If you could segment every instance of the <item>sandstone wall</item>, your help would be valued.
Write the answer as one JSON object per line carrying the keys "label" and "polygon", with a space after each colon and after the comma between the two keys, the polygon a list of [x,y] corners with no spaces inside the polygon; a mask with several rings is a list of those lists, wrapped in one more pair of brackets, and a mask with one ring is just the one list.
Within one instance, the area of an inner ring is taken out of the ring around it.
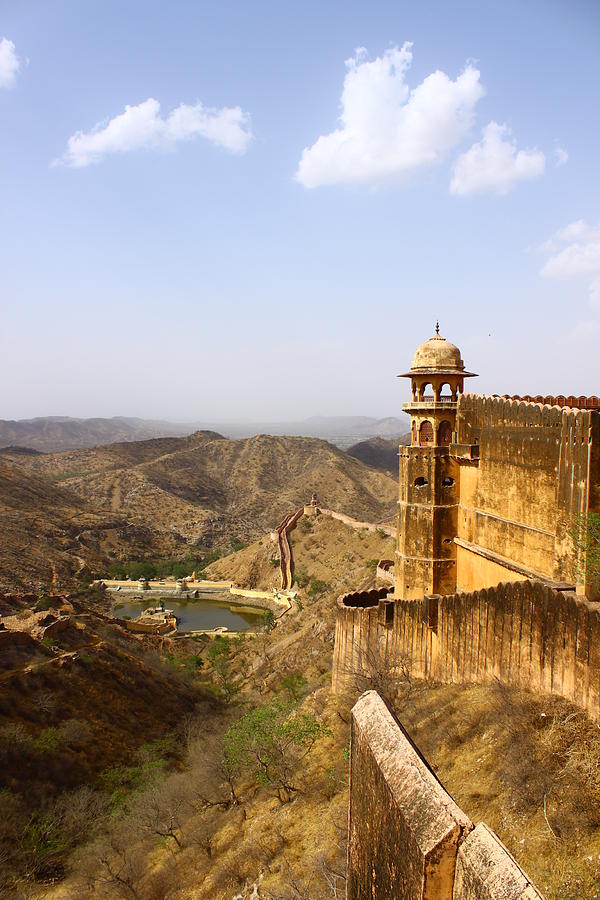
{"label": "sandstone wall", "polygon": [[420,898],[452,900],[455,862],[460,838],[472,828],[472,823],[443,788],[377,694],[371,691],[363,695],[352,711],[351,734],[351,779],[347,879],[347,900]]}
{"label": "sandstone wall", "polygon": [[483,824],[475,827],[437,779],[404,730],[374,690],[361,697],[351,712],[350,794],[347,881],[347,900],[515,900],[526,897],[530,900],[541,900],[541,896],[494,833]]}
{"label": "sandstone wall", "polygon": [[298,521],[304,513],[304,506],[292,513],[287,515],[274,532],[274,538],[277,542],[278,546],[280,561],[280,568],[281,586],[282,590],[287,590],[291,589],[293,581],[293,564],[291,547],[288,538],[289,532],[295,528]]}
{"label": "sandstone wall", "polygon": [[588,396],[560,395],[548,395],[544,396],[540,395],[503,395],[503,399],[519,400],[553,406],[586,409],[591,409],[600,408],[600,398],[595,395]]}
{"label": "sandstone wall", "polygon": [[600,417],[596,408],[570,409],[519,400],[465,394],[458,399],[456,443],[461,446],[479,445],[479,460],[461,465],[460,494],[457,535],[464,542],[463,551],[457,557],[457,589],[470,590],[493,582],[477,580],[485,566],[469,562],[469,545],[496,554],[500,567],[503,559],[509,560],[537,575],[559,582],[575,583],[578,574],[568,533],[575,516],[591,510],[600,511]]}
{"label": "sandstone wall", "polygon": [[393,574],[394,561],[390,559],[382,559],[378,561],[376,569],[376,580],[381,581],[393,586],[394,582],[394,572]]}
{"label": "sandstone wall", "polygon": [[375,664],[391,669],[402,662],[409,665],[413,676],[449,683],[480,683],[496,678],[508,684],[538,692],[557,693],[584,708],[595,721],[600,721],[600,604],[590,603],[573,594],[557,591],[539,582],[518,581],[470,593],[403,601],[381,596],[385,591],[343,596],[338,601],[332,680],[333,691],[339,691],[358,673],[365,673]]}
{"label": "sandstone wall", "polygon": [[387,524],[363,522],[354,519],[344,514],[325,508],[319,507],[319,512],[324,515],[337,520],[356,530],[365,530],[371,532],[380,531],[391,537],[396,537],[396,526]]}

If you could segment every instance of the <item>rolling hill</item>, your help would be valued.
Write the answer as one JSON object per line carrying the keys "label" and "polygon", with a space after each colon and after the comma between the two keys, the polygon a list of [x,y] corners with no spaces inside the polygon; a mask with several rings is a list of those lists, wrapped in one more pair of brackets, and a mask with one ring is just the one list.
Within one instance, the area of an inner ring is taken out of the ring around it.
{"label": "rolling hill", "polygon": [[406,431],[407,420],[391,417],[380,419],[364,416],[317,416],[297,421],[270,422],[192,423],[177,423],[128,417],[98,418],[79,418],[52,416],[18,420],[0,420],[0,449],[18,447],[45,452],[51,452],[100,446],[117,442],[146,440],[172,436],[187,436],[198,430],[216,430],[233,439],[249,437],[262,433],[273,435],[289,435],[322,438],[344,449],[358,441],[376,436],[394,437]]}
{"label": "rolling hill", "polygon": [[398,446],[410,444],[410,433],[402,435],[398,438],[391,438],[375,437],[358,443],[348,448],[345,452],[350,456],[359,460],[368,466],[393,475],[397,478],[398,466]]}
{"label": "rolling hill", "polygon": [[394,479],[369,467],[326,442],[315,438],[260,436],[232,441],[214,432],[198,432],[188,437],[154,439],[51,454],[25,454],[6,450],[0,461],[0,528],[5,537],[0,554],[0,585],[34,587],[53,581],[63,586],[86,566],[93,574],[105,572],[110,559],[137,559],[148,556],[183,556],[198,548],[228,548],[233,537],[247,543],[274,527],[285,515],[317,494],[322,504],[363,520],[378,521],[393,515],[397,490]]}

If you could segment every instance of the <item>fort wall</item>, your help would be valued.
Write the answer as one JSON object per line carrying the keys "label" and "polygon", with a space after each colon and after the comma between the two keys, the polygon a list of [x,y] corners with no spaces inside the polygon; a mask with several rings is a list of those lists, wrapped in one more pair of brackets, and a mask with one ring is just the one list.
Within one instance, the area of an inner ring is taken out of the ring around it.
{"label": "fort wall", "polygon": [[304,514],[304,506],[287,515],[273,533],[273,539],[277,542],[280,560],[280,568],[281,586],[282,590],[287,590],[291,589],[293,581],[293,562],[291,546],[288,538],[289,532],[295,528],[299,520]]}
{"label": "fort wall", "polygon": [[391,559],[382,559],[378,561],[376,569],[376,580],[387,583],[392,587],[394,583],[394,574],[393,570],[394,566],[394,561]]}
{"label": "fort wall", "polygon": [[391,537],[396,537],[396,526],[383,523],[372,523],[359,521],[354,519],[347,515],[326,508],[318,507],[320,513],[333,519],[335,519],[356,530],[365,530],[371,532],[380,531]]}
{"label": "fort wall", "polygon": [[398,721],[394,718],[376,692],[370,690],[360,698],[352,710],[351,727],[349,831],[346,900],[371,900],[384,897],[388,900],[490,900],[501,897],[508,900],[526,897],[532,900],[541,900],[541,896],[497,837],[486,825],[474,825],[437,779]]}
{"label": "fort wall", "polygon": [[503,395],[503,399],[517,400],[545,405],[571,408],[586,409],[600,409],[600,397],[593,395],[589,396],[559,395],[548,395],[544,396],[540,395]]}
{"label": "fort wall", "polygon": [[[509,560],[524,571],[520,573],[561,583],[576,584],[580,572],[568,532],[575,518],[590,511],[600,511],[600,417],[595,407],[571,409],[519,400],[465,394],[460,397],[458,403],[455,444],[450,450],[460,465],[460,490],[457,534],[462,551],[457,552],[456,589],[467,591],[497,583],[499,571],[508,569],[503,561]],[[466,459],[460,448],[477,445],[478,458]],[[479,548],[486,552],[489,565],[471,558]],[[578,590],[590,596],[589,587],[581,583]],[[515,577],[504,573],[503,581]]]}
{"label": "fort wall", "polygon": [[584,708],[593,720],[600,722],[600,605],[580,599],[574,594],[556,590],[542,583],[527,580],[500,584],[495,587],[467,593],[427,597],[423,600],[396,600],[385,595],[385,590],[343,595],[338,601],[332,680],[333,692],[339,692],[358,674],[366,675],[374,664],[391,671],[402,665],[408,665],[413,676],[448,683],[482,683],[494,679],[536,692],[556,693]]}

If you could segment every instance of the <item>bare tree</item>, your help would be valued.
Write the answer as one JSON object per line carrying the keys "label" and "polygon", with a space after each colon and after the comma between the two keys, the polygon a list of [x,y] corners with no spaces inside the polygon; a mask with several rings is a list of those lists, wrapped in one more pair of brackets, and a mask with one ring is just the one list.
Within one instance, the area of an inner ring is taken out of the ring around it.
{"label": "bare tree", "polygon": [[146,866],[145,851],[131,839],[131,834],[122,829],[112,833],[107,838],[98,841],[89,848],[89,852],[83,872],[88,890],[98,892],[102,895],[117,893],[118,896],[139,900],[143,897],[142,888]]}
{"label": "bare tree", "polygon": [[180,850],[183,845],[183,832],[182,828],[183,814],[188,804],[186,785],[183,781],[181,776],[172,776],[164,782],[153,784],[146,789],[140,797],[132,810],[131,817],[132,823],[151,835],[173,840]]}
{"label": "bare tree", "polygon": [[357,662],[357,667],[353,668],[349,665],[342,669],[351,690],[360,694],[368,690],[375,690],[389,706],[395,709],[408,700],[413,688],[411,673],[412,665],[412,659],[410,655],[405,653],[395,656],[391,659],[378,649],[370,646],[366,647],[357,646],[352,656]]}

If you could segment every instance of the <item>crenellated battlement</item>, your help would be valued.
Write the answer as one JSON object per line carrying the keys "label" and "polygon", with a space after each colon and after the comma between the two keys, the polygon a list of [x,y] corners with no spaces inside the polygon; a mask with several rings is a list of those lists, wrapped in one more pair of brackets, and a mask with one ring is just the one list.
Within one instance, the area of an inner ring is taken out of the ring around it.
{"label": "crenellated battlement", "polygon": [[578,425],[583,429],[591,421],[590,415],[600,410],[600,399],[593,397],[572,398],[581,400],[583,405],[548,402],[561,398],[544,397],[515,397],[464,393],[458,399],[458,416],[465,428],[467,418],[475,422],[484,421],[488,424],[498,426],[517,426],[551,428],[571,427]]}
{"label": "crenellated battlement", "polygon": [[508,399],[545,405],[582,409],[600,409],[600,397],[593,395],[589,396],[559,395],[554,396],[548,395],[544,396],[540,395],[503,395],[503,399]]}

